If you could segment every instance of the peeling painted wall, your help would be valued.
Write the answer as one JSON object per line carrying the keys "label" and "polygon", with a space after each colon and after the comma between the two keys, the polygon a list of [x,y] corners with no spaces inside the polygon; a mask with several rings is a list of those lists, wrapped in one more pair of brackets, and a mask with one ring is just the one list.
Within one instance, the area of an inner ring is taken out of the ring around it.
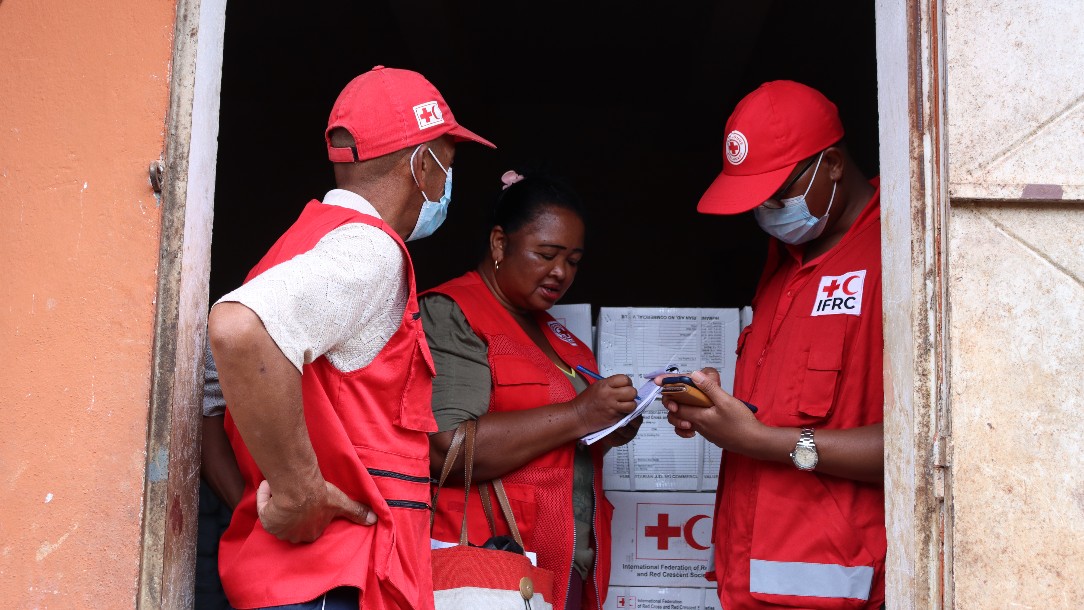
{"label": "peeling painted wall", "polygon": [[950,206],[947,271],[950,342],[948,392],[952,434],[951,463],[952,520],[951,575],[956,608],[1074,608],[1084,603],[1084,398],[1084,130],[1084,3],[1070,2],[1016,2],[945,2],[946,98]]}
{"label": "peeling painted wall", "polygon": [[112,0],[94,3],[47,0],[5,0],[0,3],[0,274],[0,398],[0,431],[0,585],[0,606],[14,608],[114,608],[135,606],[140,557],[140,537],[161,210],[146,177],[148,164],[163,153],[175,4]]}

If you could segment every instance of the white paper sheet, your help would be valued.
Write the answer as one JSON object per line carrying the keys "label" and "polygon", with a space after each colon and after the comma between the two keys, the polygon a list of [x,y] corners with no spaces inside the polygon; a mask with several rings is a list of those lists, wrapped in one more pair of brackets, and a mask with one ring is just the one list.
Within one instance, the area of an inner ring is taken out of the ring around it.
{"label": "white paper sheet", "polygon": [[647,380],[638,390],[638,396],[640,400],[637,405],[636,409],[616,423],[604,429],[587,435],[580,439],[584,444],[591,445],[612,432],[626,425],[641,414],[656,401],[661,391],[661,387],[655,384],[653,380]]}

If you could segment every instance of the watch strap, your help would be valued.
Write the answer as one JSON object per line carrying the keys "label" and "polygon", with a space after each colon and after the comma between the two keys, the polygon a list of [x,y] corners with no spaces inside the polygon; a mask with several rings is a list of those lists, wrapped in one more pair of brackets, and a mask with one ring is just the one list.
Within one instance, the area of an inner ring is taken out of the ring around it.
{"label": "watch strap", "polygon": [[[814,439],[814,430],[811,428],[803,428],[794,449],[789,455],[796,468],[805,471],[810,471],[814,469],[819,461],[819,457],[817,451]],[[812,454],[812,463],[807,463],[803,460],[800,461],[798,455],[800,451],[803,454]]]}

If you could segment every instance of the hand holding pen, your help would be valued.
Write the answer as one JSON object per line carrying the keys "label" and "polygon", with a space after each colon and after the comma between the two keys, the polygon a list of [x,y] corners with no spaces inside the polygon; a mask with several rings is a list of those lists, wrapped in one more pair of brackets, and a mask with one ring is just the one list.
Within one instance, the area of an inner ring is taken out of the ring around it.
{"label": "hand holding pen", "polygon": [[576,367],[580,372],[596,380],[569,403],[579,416],[583,426],[582,436],[605,428],[619,421],[637,408],[636,391],[627,375],[615,375],[604,378],[596,372],[584,367]]}
{"label": "hand holding pen", "polygon": [[[578,365],[574,368],[581,373],[597,381],[601,381],[605,379],[601,374],[585,367],[582,365]],[[635,399],[638,404],[642,399],[638,394]],[[630,381],[631,384],[631,378]]]}

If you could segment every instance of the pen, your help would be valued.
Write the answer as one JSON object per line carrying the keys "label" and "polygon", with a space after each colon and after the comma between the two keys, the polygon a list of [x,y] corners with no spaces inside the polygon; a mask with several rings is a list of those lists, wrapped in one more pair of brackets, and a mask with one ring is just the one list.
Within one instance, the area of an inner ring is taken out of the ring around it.
{"label": "pen", "polygon": [[752,413],[756,413],[758,412],[758,408],[754,405],[745,401],[741,401]]}
{"label": "pen", "polygon": [[600,374],[589,369],[581,365],[576,365],[575,369],[591,378],[597,381],[604,379]]}
{"label": "pen", "polygon": [[[593,379],[599,381],[605,379],[600,374],[585,367],[581,365],[576,365],[575,369]],[[637,393],[636,399],[637,403],[641,402],[641,398]]]}
{"label": "pen", "polygon": [[643,374],[640,376],[644,379],[652,379],[661,375],[668,373],[673,373],[678,371],[680,369],[676,366],[672,366],[662,369]]}

